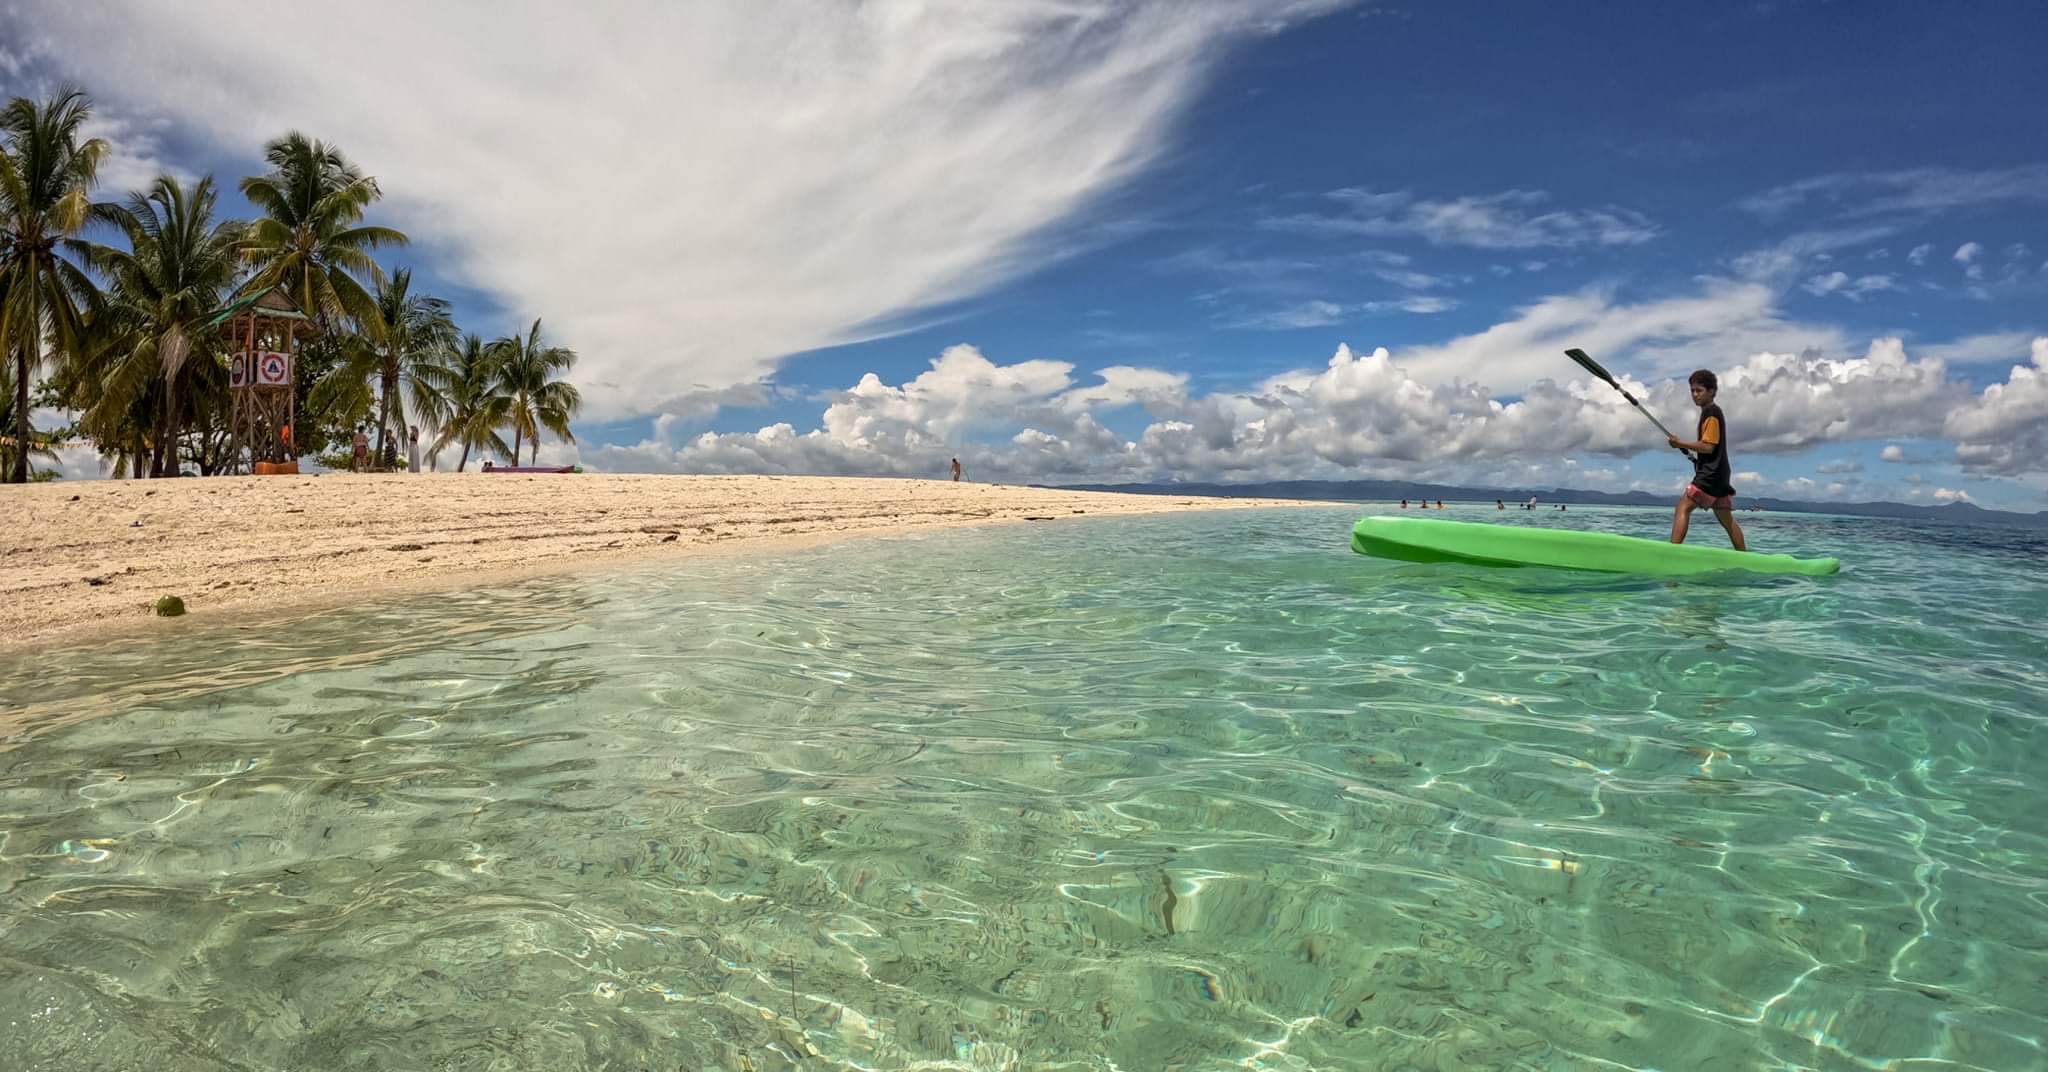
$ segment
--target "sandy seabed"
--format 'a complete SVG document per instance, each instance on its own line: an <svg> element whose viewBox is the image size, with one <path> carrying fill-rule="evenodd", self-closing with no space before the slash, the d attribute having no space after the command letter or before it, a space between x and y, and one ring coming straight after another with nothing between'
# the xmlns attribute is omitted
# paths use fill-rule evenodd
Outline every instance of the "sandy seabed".
<svg viewBox="0 0 2048 1072"><path fill-rule="evenodd" d="M45 647L107 634L167 631L225 613L332 605L628 560L770 546L952 525L1210 509L1327 505L1292 501L1119 494L941 481L843 477L470 474L276 476L74 482L0 488L0 650ZM153 604L166 594L183 599L188 616L157 619Z"/></svg>

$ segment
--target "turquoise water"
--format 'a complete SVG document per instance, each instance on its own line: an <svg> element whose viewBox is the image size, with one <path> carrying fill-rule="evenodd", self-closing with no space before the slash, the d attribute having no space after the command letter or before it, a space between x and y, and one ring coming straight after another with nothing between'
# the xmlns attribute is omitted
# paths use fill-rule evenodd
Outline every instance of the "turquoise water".
<svg viewBox="0 0 2048 1072"><path fill-rule="evenodd" d="M1882 1069L2048 1068L2048 583L2042 535L1781 514L1744 517L1754 546L1845 559L1837 578L1666 581L1376 562L1347 552L1351 511L1306 510L1077 521L848 542L799 552L718 557L403 601L284 623L0 661L0 1052L8 1069ZM1500 519L1657 534L1663 513L1577 509Z"/></svg>

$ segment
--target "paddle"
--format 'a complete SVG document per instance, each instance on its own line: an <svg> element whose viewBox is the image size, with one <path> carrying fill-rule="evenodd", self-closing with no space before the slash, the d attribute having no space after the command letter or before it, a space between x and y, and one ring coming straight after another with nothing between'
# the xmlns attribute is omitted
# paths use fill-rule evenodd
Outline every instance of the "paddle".
<svg viewBox="0 0 2048 1072"><path fill-rule="evenodd" d="M1582 350L1577 348L1570 348L1565 351L1566 355L1587 371L1615 389L1640 413L1669 438L1676 438L1654 415L1650 414L1634 396L1617 382L1612 375ZM1691 452L1679 447L1680 452L1689 458L1695 457Z"/></svg>

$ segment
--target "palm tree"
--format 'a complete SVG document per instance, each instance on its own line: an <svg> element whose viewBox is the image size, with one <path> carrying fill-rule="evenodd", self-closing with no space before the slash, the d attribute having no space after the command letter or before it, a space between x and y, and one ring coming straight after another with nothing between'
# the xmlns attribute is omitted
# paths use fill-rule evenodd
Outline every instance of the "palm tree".
<svg viewBox="0 0 2048 1072"><path fill-rule="evenodd" d="M580 406L580 394L572 384L556 378L574 365L578 355L566 347L542 345L540 319L536 319L526 336L508 335L491 344L492 355L498 366L498 388L507 398L507 418L515 433L511 460L516 466L522 438L531 441L536 464L541 427L554 432L566 442L574 442L568 423Z"/></svg>
<svg viewBox="0 0 2048 1072"><path fill-rule="evenodd" d="M444 299L410 291L411 270L400 269L378 282L372 316L359 343L346 349L344 360L319 384L319 406L348 415L352 422L368 411L372 405L371 378L377 379L378 428L377 459L386 457L386 445L394 430L407 424L401 386L411 397L414 416L432 427L440 424L445 407L437 389L439 379L428 370L443 367L456 343L457 332Z"/></svg>
<svg viewBox="0 0 2048 1072"><path fill-rule="evenodd" d="M452 354L449 363L421 372L443 403L438 436L428 451L432 455L457 442L463 447L457 471L464 471L471 449L495 451L500 457L514 454L497 430L510 421L510 397L503 394L492 352L477 334L466 335Z"/></svg>
<svg viewBox="0 0 2048 1072"><path fill-rule="evenodd" d="M359 277L381 283L383 274L369 254L378 247L406 245L408 238L392 228L358 225L368 206L381 196L375 179L365 175L336 148L293 131L266 146L266 158L274 169L269 174L241 179L240 190L264 215L248 227L243 256L257 268L246 287L249 293L278 286L329 336L345 321L374 325L376 302Z"/></svg>
<svg viewBox="0 0 2048 1072"><path fill-rule="evenodd" d="M238 274L241 222L213 220L217 191L210 176L188 189L166 174L145 190L133 193L125 205L100 205L94 213L127 236L128 250L92 243L80 245L89 262L110 282L104 320L112 345L92 363L93 400L86 416L88 425L109 430L146 403L138 427L154 426L156 448L152 475L174 476L180 471L177 445L186 418L200 416L202 408L191 397L194 390L219 388L215 342L206 325Z"/></svg>
<svg viewBox="0 0 2048 1072"><path fill-rule="evenodd" d="M0 114L0 133L6 143L0 150L0 348L13 356L14 436L21 443L31 442L28 395L31 377L42 365L46 337L63 354L75 354L81 346L85 319L99 299L96 285L74 261L76 237L91 216L88 194L108 145L100 138L79 141L79 131L90 115L90 100L79 90L65 90L41 105L23 97L12 100ZM10 480L21 483L28 480L29 450L12 451Z"/></svg>

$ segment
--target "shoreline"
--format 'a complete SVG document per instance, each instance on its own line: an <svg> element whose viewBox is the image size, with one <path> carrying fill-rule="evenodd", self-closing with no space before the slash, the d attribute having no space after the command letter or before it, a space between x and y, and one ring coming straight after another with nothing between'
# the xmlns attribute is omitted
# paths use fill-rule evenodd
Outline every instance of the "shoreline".
<svg viewBox="0 0 2048 1072"><path fill-rule="evenodd" d="M0 655L159 635L251 616L317 611L384 598L690 555L787 549L849 538L985 524L1206 510L1351 505L1323 502L1089 492L901 478L575 474L331 474L54 483L0 489ZM155 618L152 604L165 594L184 599L187 615Z"/></svg>

